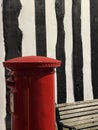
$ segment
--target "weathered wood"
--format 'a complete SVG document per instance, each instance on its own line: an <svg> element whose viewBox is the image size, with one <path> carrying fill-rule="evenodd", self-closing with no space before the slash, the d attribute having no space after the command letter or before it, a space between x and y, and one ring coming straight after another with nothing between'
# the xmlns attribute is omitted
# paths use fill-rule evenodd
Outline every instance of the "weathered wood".
<svg viewBox="0 0 98 130"><path fill-rule="evenodd" d="M59 117L57 122L59 122L66 126L73 127L77 130L83 129L84 130L95 130L95 129L97 130L98 128L98 99L94 100L88 101L82 101L73 103L69 103L61 104L56 105L57 110L59 115L58 117Z"/></svg>
<svg viewBox="0 0 98 130"><path fill-rule="evenodd" d="M98 126L98 121L96 122L88 122L86 125L85 123L80 125L77 125L75 126L77 130L81 129L85 129L86 130L86 128L90 128L88 129L90 130L91 127Z"/></svg>
<svg viewBox="0 0 98 130"><path fill-rule="evenodd" d="M64 106L69 107L67 106L71 107L70 106L78 105L87 104L85 105L92 103L90 104L97 103L98 103L98 99L94 99L94 100L81 101L79 101L71 103L63 103L55 105L59 108L60 107L64 107L62 106L66 107Z"/></svg>
<svg viewBox="0 0 98 130"><path fill-rule="evenodd" d="M67 110L63 111L61 111L60 114L61 116L66 114L77 113L87 111L91 110L89 111L98 109L98 106L91 106L93 107L87 106L89 107L82 108L82 107L70 110L65 111Z"/></svg>
<svg viewBox="0 0 98 130"><path fill-rule="evenodd" d="M84 120L95 119L93 118L97 119L96 118L98 119L98 115L96 114L92 114L94 115L86 115L81 117L81 116L77 118L76 117L70 118L66 120L62 120L62 123L74 123L80 121L84 121L82 120L86 121Z"/></svg>
<svg viewBox="0 0 98 130"><path fill-rule="evenodd" d="M64 106L64 103L62 107L58 107L60 111L67 110L77 109L77 108L90 107L91 106L91 102L88 102L84 103L80 102L79 104L73 104L75 103L68 105L70 104L68 104ZM97 106L98 104L98 102L92 102L92 106Z"/></svg>
<svg viewBox="0 0 98 130"><path fill-rule="evenodd" d="M79 126L80 124L80 126L84 124L88 125L86 124L92 124L93 126L93 123L97 121L98 123L98 117L96 118L89 118L88 120L86 119L87 120L83 119L85 120L81 120L74 122L75 121L71 122L67 122L68 126L69 125Z"/></svg>
<svg viewBox="0 0 98 130"><path fill-rule="evenodd" d="M73 113L66 115L61 116L60 118L62 119L66 119L76 117L77 118L81 116L89 115L92 114L96 114L98 111L98 110L94 110L92 111L88 111L77 113Z"/></svg>

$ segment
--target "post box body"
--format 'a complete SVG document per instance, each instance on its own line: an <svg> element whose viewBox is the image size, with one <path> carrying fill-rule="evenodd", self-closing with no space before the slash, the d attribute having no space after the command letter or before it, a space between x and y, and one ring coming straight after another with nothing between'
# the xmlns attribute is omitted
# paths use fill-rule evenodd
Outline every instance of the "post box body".
<svg viewBox="0 0 98 130"><path fill-rule="evenodd" d="M31 56L33 57L25 57L17 58L4 62L4 66L7 67L13 71L14 82L13 84L9 84L10 90L10 106L12 121L12 130L54 130L56 129L55 124L55 107L54 88L54 68L60 66L60 61L48 58L42 57L38 57Z"/></svg>

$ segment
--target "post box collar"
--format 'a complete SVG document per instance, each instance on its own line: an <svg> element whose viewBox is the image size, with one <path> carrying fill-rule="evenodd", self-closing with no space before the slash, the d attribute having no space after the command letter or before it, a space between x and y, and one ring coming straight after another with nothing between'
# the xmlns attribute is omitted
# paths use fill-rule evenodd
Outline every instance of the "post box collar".
<svg viewBox="0 0 98 130"><path fill-rule="evenodd" d="M14 59L7 60L4 62L3 63L4 67L6 67L10 69L25 69L28 68L26 69L30 68L28 69L33 68L46 68L50 67L54 68L55 67L59 67L61 65L61 61L51 58L47 57L39 56L23 56L25 57L12 58Z"/></svg>

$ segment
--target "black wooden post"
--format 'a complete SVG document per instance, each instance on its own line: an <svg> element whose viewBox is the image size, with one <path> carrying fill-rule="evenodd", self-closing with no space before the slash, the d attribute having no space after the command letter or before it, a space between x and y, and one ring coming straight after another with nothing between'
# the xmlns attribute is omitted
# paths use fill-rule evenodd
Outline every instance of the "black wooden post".
<svg viewBox="0 0 98 130"><path fill-rule="evenodd" d="M56 16L57 20L57 37L56 52L56 58L60 60L61 60L62 63L60 68L57 68L57 89L58 103L61 103L66 102L66 81L65 66L65 38L64 23L63 23L65 11L64 0L56 0L55 3Z"/></svg>
<svg viewBox="0 0 98 130"><path fill-rule="evenodd" d="M36 31L36 49L37 55L46 56L47 55L46 51L47 53L46 44L46 26L45 11L45 0L35 0L35 17Z"/></svg>
<svg viewBox="0 0 98 130"><path fill-rule="evenodd" d="M83 71L82 73L83 69L82 71L83 67L83 56L82 47L81 32L81 17L80 19L81 15L81 0L73 0L72 7L72 18L73 34L73 74L74 90L74 96L76 101L83 100Z"/></svg>
<svg viewBox="0 0 98 130"><path fill-rule="evenodd" d="M98 98L98 77L97 79L98 75L98 0L90 0L90 14L91 18L90 16L91 30L91 62L92 74L92 78L93 92L94 98Z"/></svg>

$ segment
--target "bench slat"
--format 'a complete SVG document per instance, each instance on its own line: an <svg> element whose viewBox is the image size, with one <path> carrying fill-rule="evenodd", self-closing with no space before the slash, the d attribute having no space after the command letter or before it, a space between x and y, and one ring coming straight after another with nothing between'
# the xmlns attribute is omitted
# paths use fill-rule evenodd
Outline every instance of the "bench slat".
<svg viewBox="0 0 98 130"><path fill-rule="evenodd" d="M71 106L72 106L76 105L74 106L78 105L87 104L85 105L92 103L90 104L95 103L97 103L98 105L98 99L94 99L94 100L81 101L77 101L72 103L65 103L57 104L56 106L59 108L65 106L63 107L68 106L66 107Z"/></svg>
<svg viewBox="0 0 98 130"><path fill-rule="evenodd" d="M98 118L98 114L92 114L94 115L89 115L80 117L76 117L70 118L66 120L61 120L61 122L65 124L65 123L74 122L72 123L77 122L83 120L87 120L95 118Z"/></svg>
<svg viewBox="0 0 98 130"><path fill-rule="evenodd" d="M92 119L91 117L88 121L87 119L75 121L66 122L66 124L64 121L60 121L63 123L70 126L74 126L78 125L87 124L89 123L92 124L97 121L98 121L98 115L97 117Z"/></svg>
<svg viewBox="0 0 98 130"><path fill-rule="evenodd" d="M84 120L76 122L66 122L68 123L61 122L65 124L63 125L68 125L76 128L77 130L82 129L84 130L85 128L85 130L88 129L90 130L91 128L92 130L97 129L98 130L98 116L97 118L86 120ZM94 127L95 125L95 129ZM97 120L97 121L96 122L96 120ZM93 129L92 128L93 126Z"/></svg>
<svg viewBox="0 0 98 130"><path fill-rule="evenodd" d="M98 110L92 110L94 111L89 111L78 113L74 113L66 115L60 116L60 119L66 119L76 117L84 116L88 115L95 114L97 113L98 115Z"/></svg>
<svg viewBox="0 0 98 130"><path fill-rule="evenodd" d="M70 110L60 111L60 116L69 114L73 113L77 113L81 112L88 111L98 110L98 106L89 106L91 107L79 108Z"/></svg>
<svg viewBox="0 0 98 130"><path fill-rule="evenodd" d="M83 104L78 104L70 105L66 106L66 105L62 107L58 107L59 111L68 110L70 110L80 108L92 106L98 106L98 102L90 102L86 104L81 103Z"/></svg>
<svg viewBox="0 0 98 130"><path fill-rule="evenodd" d="M81 130L98 130L98 126L94 126L94 127L83 129Z"/></svg>
<svg viewBox="0 0 98 130"><path fill-rule="evenodd" d="M95 127L93 126L97 126L98 128L98 120L97 122L89 123L85 124L85 123L81 125L77 125L74 127L78 130L85 129L86 130L88 127L89 129L90 130L90 128Z"/></svg>

